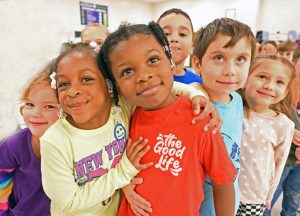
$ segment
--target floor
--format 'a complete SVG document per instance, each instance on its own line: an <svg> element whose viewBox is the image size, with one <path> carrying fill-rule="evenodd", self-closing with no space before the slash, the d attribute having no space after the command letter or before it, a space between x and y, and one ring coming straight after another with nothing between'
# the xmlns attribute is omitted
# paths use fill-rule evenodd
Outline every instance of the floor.
<svg viewBox="0 0 300 216"><path fill-rule="evenodd" d="M283 196L279 197L278 201L276 202L274 207L272 211L272 216L280 216L281 207L282 197ZM300 212L298 212L297 216L300 216Z"/></svg>

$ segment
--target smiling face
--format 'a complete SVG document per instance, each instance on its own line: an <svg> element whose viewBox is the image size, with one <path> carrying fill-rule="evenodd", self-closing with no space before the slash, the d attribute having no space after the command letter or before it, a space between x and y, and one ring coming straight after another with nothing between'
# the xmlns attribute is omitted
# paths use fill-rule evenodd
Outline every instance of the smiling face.
<svg viewBox="0 0 300 216"><path fill-rule="evenodd" d="M269 43L265 43L267 44L262 44L260 49L260 53L258 54L263 55L275 55L277 54L277 50L276 47L275 47L271 44Z"/></svg>
<svg viewBox="0 0 300 216"><path fill-rule="evenodd" d="M291 73L289 69L280 62L273 60L268 59L260 63L250 74L246 84L245 91L245 97L250 109L264 111L268 110L270 105L278 102L282 100L286 95L288 91L287 88L291 77Z"/></svg>
<svg viewBox="0 0 300 216"><path fill-rule="evenodd" d="M215 37L215 39L208 47L204 55L201 63L197 57L194 58L194 65L196 70L201 74L203 81L203 85L209 96L211 100L220 103L230 103L230 98L229 94L234 91L242 87L246 81L247 78L251 60L251 48L250 44L246 38L240 39L236 44L231 47L224 47L232 37L220 34Z"/></svg>
<svg viewBox="0 0 300 216"><path fill-rule="evenodd" d="M158 43L153 35L135 34L127 40L123 40L116 45L110 54L111 68L121 94L138 106L142 107L149 110L158 109L162 108L170 104L175 98L175 96L171 95L171 91L173 84L173 79L171 67L169 61L164 52L160 44Z"/></svg>
<svg viewBox="0 0 300 216"><path fill-rule="evenodd" d="M104 79L96 63L96 59L89 54L76 51L73 51L62 58L57 67L57 81L59 100L64 111L71 116L68 122L81 129L95 129L105 124L109 115L111 104L111 99L107 91Z"/></svg>
<svg viewBox="0 0 300 216"><path fill-rule="evenodd" d="M55 93L48 82L40 82L31 88L27 96L24 100L24 106L22 109L22 114L26 125L30 130L33 136L40 138L44 133L58 118L58 101L56 97Z"/></svg>
<svg viewBox="0 0 300 216"><path fill-rule="evenodd" d="M176 65L177 66L181 66L182 68L187 57L191 54L192 50L193 43L192 41L193 35L192 26L190 20L186 17L181 14L171 13L161 18L158 23L162 28L164 31L170 45L170 46L172 53L172 57Z"/></svg>

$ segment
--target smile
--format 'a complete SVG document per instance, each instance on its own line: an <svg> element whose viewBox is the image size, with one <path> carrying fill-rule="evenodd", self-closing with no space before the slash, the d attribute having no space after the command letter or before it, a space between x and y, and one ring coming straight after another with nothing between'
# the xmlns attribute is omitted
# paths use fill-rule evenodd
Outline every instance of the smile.
<svg viewBox="0 0 300 216"><path fill-rule="evenodd" d="M74 111L76 111L82 109L86 104L86 102L76 102L78 103L74 103L67 105Z"/></svg>
<svg viewBox="0 0 300 216"><path fill-rule="evenodd" d="M257 91L257 93L263 96L268 97L272 97L273 99L274 96L268 93L260 91Z"/></svg>
<svg viewBox="0 0 300 216"><path fill-rule="evenodd" d="M38 127L41 126L48 124L48 122L30 122L31 125L34 126Z"/></svg>
<svg viewBox="0 0 300 216"><path fill-rule="evenodd" d="M224 85L234 85L239 83L237 82L229 82L217 81L217 83Z"/></svg>
<svg viewBox="0 0 300 216"><path fill-rule="evenodd" d="M141 96L139 95L146 96L150 96L156 94L159 88L159 86L162 84L157 84L159 85L156 85L149 87L143 89L136 93L136 95Z"/></svg>

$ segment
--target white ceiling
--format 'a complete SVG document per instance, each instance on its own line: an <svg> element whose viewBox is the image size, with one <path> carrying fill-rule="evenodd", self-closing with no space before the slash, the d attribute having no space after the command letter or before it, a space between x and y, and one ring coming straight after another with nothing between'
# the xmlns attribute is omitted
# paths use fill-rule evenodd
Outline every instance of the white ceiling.
<svg viewBox="0 0 300 216"><path fill-rule="evenodd" d="M138 0L141 1L151 3L155 3L162 2L173 1L171 0Z"/></svg>

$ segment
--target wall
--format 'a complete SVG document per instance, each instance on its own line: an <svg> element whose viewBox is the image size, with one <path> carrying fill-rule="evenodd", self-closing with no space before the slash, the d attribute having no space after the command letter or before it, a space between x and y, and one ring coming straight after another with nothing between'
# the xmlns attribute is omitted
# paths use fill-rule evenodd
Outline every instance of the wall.
<svg viewBox="0 0 300 216"><path fill-rule="evenodd" d="M0 23L0 140L16 130L20 116L18 110L18 98L24 85L33 74L43 65L53 57L57 55L61 43L70 40L74 40L74 30L80 31L84 27L80 25L79 0L0 0L0 12L1 16ZM121 0L89 0L85 2L101 4L108 6L109 21L109 29L114 30L118 27L119 23L125 19L129 22L137 22L147 23L152 17L152 7L147 3L136 0L123 1Z"/></svg>

